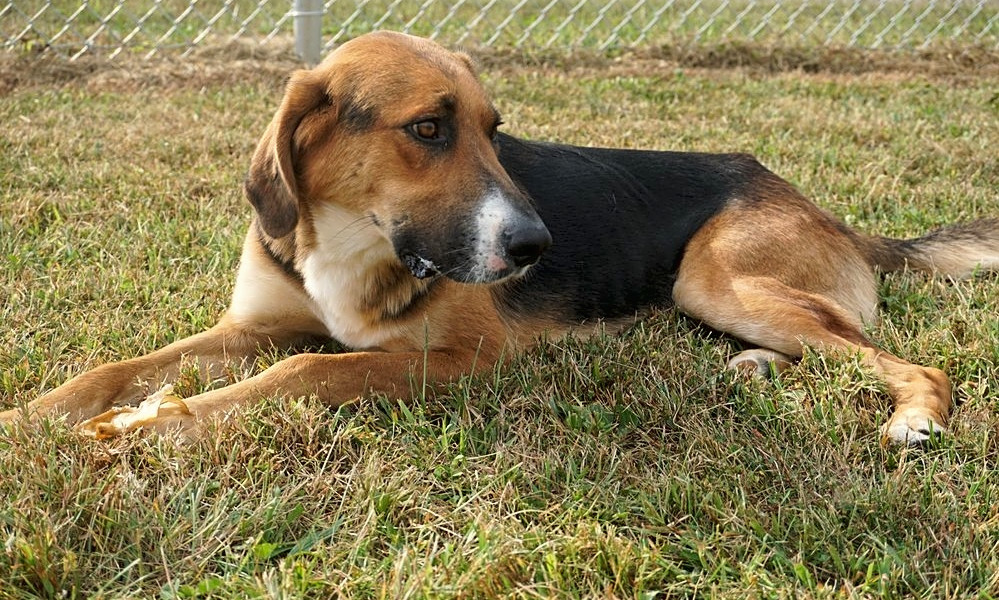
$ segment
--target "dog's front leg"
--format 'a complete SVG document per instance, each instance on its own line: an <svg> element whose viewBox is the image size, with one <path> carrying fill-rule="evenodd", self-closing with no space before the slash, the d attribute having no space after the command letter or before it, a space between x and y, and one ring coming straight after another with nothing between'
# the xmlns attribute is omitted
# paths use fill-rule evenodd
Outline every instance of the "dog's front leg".
<svg viewBox="0 0 999 600"><path fill-rule="evenodd" d="M103 365L81 374L23 407L0 412L0 424L13 422L23 417L29 419L48 416L66 416L69 423L76 423L109 410L112 406L134 402L143 397L151 386L157 386L176 377L185 361L198 366L207 378L219 377L227 368L257 354L260 350L275 346L282 347L294 341L291 336L272 336L248 327L238 325L225 317L216 326L204 332L182 339L154 352L137 358Z"/></svg>
<svg viewBox="0 0 999 600"><path fill-rule="evenodd" d="M315 396L328 405L336 407L373 392L405 399L419 398L429 388L492 363L475 353L432 351L426 353L406 352L361 352L341 354L303 354L290 357L254 376L235 384L183 399L168 392L150 398L156 405L148 408L145 403L136 409L110 411L81 424L80 428L101 439L139 428L161 432L178 432L187 442L198 438L203 424L209 419L224 419L265 398L278 396L288 398Z"/></svg>

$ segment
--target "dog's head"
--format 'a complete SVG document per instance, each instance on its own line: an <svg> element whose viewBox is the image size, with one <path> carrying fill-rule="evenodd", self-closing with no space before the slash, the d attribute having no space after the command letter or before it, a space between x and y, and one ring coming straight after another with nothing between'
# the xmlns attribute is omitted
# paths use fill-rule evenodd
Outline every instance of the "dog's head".
<svg viewBox="0 0 999 600"><path fill-rule="evenodd" d="M289 81L283 102L257 149L245 187L265 232L276 239L287 235L323 205L333 205L371 223L390 242L398 259L418 278L441 274L461 282L488 283L518 275L538 260L552 239L529 199L512 181L497 158L496 132L501 118L477 79L468 56L448 51L431 41L397 33L382 32L364 35L341 46L315 69L296 72Z"/></svg>

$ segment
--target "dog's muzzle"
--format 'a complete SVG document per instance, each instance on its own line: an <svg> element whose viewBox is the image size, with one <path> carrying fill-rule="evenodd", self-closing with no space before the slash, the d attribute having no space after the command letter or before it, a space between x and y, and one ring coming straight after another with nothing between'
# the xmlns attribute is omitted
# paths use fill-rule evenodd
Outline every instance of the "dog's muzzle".
<svg viewBox="0 0 999 600"><path fill-rule="evenodd" d="M515 193L504 193L493 187L486 192L470 211L453 213L434 221L427 220L403 219L402 225L393 231L391 237L398 258L413 276L422 279L441 275L462 283L487 284L522 275L528 268L537 263L552 243L551 234L527 198Z"/></svg>

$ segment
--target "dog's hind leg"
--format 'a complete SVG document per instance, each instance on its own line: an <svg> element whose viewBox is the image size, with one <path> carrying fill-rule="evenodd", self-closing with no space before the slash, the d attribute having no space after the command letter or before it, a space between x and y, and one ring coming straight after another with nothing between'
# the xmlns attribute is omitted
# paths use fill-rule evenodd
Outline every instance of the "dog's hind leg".
<svg viewBox="0 0 999 600"><path fill-rule="evenodd" d="M873 368L886 382L894 401L895 411L885 428L885 434L896 442L915 443L928 439L932 431L943 432L951 405L951 387L946 375L938 369L913 365L878 348L864 336L859 326L850 319L843 309L824 297L794 289L772 279L753 277L729 279L709 291L697 289L688 281L677 299L680 309L715 328L787 356L800 357L803 345L823 350L843 350L860 354L863 363Z"/></svg>
<svg viewBox="0 0 999 600"><path fill-rule="evenodd" d="M821 233L812 236L810 248L788 261L772 259L766 265L766 256L746 256L746 249L733 242L747 224L721 219L701 233L688 245L674 289L674 298L679 309L714 328L782 355L800 357L804 346L855 353L886 381L895 409L884 430L886 436L901 443L916 443L928 439L933 431L943 432L952 403L950 382L940 369L911 364L876 347L863 333L863 317L873 312L875 299L871 298L869 307L855 299L870 296L865 290L874 288L873 275L856 266L853 247L832 235L823 240ZM803 266L795 267L785 263L799 260ZM795 231L784 229L782 235L795 235ZM836 262L835 266L825 267L825 263Z"/></svg>

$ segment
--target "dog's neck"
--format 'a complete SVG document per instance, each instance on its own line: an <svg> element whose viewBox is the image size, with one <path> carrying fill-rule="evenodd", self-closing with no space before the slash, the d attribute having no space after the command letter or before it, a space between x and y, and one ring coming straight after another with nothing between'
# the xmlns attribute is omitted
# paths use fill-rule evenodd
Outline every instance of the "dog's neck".
<svg viewBox="0 0 999 600"><path fill-rule="evenodd" d="M397 258L392 245L370 218L331 204L325 204L314 211L312 222L314 232L312 242L299 263L305 288L315 305L316 314L329 330L331 336L348 346L357 349L377 348L401 333L400 317L424 296L433 284L433 280L420 280L412 276Z"/></svg>

